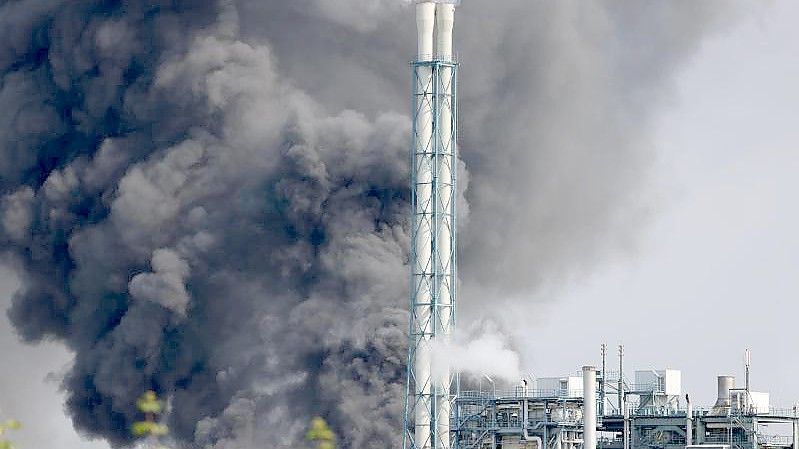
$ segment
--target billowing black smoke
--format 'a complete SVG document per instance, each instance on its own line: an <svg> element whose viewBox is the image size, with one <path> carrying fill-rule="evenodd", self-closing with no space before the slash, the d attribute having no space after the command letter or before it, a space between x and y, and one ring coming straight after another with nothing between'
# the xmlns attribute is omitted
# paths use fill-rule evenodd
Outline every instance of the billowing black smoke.
<svg viewBox="0 0 799 449"><path fill-rule="evenodd" d="M401 418L407 319L409 69L403 62L413 54L413 19L404 1L342 0L0 0L0 249L24 281L9 314L25 340L59 339L75 351L76 361L64 382L69 410L78 428L126 444L136 396L149 387L171 398L171 429L181 445L199 448L293 447L311 415L323 414L339 432L343 448L397 448ZM463 290L516 294L532 290L541 280L592 262L606 248L626 244L642 209L636 202L649 156L646 146L649 118L668 79L721 9L717 3L636 4L473 0L460 11L459 38L463 55L462 145L465 168Z"/></svg>

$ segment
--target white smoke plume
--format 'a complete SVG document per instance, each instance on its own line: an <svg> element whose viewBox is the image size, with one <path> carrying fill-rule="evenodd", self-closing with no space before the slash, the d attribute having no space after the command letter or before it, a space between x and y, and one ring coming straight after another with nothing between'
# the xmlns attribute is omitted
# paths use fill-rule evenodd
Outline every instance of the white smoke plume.
<svg viewBox="0 0 799 449"><path fill-rule="evenodd" d="M79 429L122 446L130 442L129 424L136 419L135 400L146 388L170 398L169 424L177 445L184 448L298 447L308 418L322 414L338 432L341 448L382 449L399 445L407 351L408 235L409 59L414 55L414 23L410 7L357 0L129 0L0 0L0 253L17 271L23 284L9 313L20 335L28 341L59 340L75 352L75 361L63 382L69 412ZM458 14L457 39L462 62L461 119L464 193L461 271L465 308L492 307L483 291L522 295L542 283L590 267L605 251L627 245L640 224L639 190L645 186L650 126L675 72L730 9L727 2L646 3L508 0L464 3ZM481 353L505 352L506 345L490 336L476 341Z"/></svg>
<svg viewBox="0 0 799 449"><path fill-rule="evenodd" d="M521 359L519 354L512 345L510 338L502 333L496 324L488 322L476 328L471 333L457 332L450 341L438 341L434 343L432 350L432 357L434 361L434 370L433 375L443 379L448 372L456 372L479 379L483 376L487 376L493 379L515 382L522 378Z"/></svg>

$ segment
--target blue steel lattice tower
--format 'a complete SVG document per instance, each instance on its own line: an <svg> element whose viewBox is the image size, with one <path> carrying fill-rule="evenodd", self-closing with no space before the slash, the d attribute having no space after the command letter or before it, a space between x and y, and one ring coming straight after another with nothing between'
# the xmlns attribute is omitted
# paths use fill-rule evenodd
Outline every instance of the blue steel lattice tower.
<svg viewBox="0 0 799 449"><path fill-rule="evenodd" d="M454 329L457 279L457 228L456 224L457 174L457 64L453 57L452 38L456 0L419 0L416 5L418 37L418 55L413 64L413 145L411 163L412 213L412 235L410 251L411 282L410 289L410 336L403 441L403 449L450 449L454 442L450 426L450 415L458 387L457 377L444 362L436 363L434 348L448 341Z"/></svg>

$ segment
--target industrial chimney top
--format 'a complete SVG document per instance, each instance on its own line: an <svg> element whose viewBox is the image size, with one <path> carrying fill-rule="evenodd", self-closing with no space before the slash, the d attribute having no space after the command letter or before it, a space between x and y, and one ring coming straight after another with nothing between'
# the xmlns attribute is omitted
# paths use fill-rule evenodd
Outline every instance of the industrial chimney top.
<svg viewBox="0 0 799 449"><path fill-rule="evenodd" d="M415 3L442 3L459 5L461 2L461 0L416 0Z"/></svg>

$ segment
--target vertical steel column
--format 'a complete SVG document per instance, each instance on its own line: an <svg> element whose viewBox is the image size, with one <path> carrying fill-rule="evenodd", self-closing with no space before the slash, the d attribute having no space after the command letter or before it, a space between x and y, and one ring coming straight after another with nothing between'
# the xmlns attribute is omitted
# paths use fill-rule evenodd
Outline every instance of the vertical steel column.
<svg viewBox="0 0 799 449"><path fill-rule="evenodd" d="M747 414L751 412L750 407L751 403L750 382L751 353L748 347L745 351L744 359L745 365L745 388L744 409Z"/></svg>
<svg viewBox="0 0 799 449"><path fill-rule="evenodd" d="M601 416L605 416L605 409L606 387L606 352L607 348L604 342L601 346L602 365L601 372L600 397L598 414Z"/></svg>
<svg viewBox="0 0 799 449"><path fill-rule="evenodd" d="M619 375L617 391L618 395L618 407L621 414L624 414L624 408L625 403L624 394L623 356L624 356L623 346L619 344L618 348L619 362Z"/></svg>
<svg viewBox="0 0 799 449"><path fill-rule="evenodd" d="M689 446L693 444L693 410L691 401L690 397L687 393L685 396L686 400L686 446Z"/></svg>

